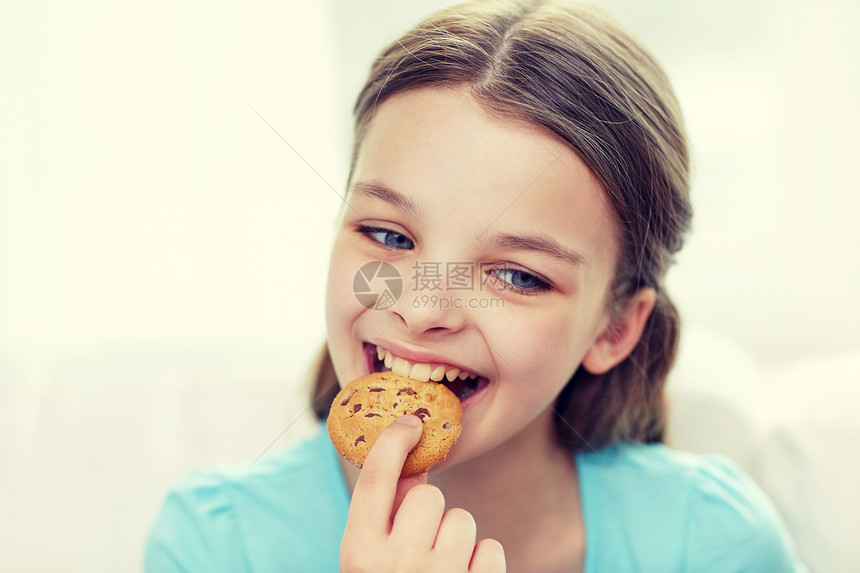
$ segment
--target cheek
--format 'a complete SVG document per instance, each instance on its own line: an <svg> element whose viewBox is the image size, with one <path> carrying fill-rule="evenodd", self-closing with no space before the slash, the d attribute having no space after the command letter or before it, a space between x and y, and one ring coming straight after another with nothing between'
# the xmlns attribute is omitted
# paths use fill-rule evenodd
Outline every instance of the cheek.
<svg viewBox="0 0 860 573"><path fill-rule="evenodd" d="M560 390L567 382L580 363L587 349L587 337L584 332L577 328L577 315L572 309L557 310L545 313L521 312L522 316L507 316L504 323L496 325L493 346L496 350L499 367L511 371L510 375L523 379L543 389L541 393L553 393Z"/></svg>
<svg viewBox="0 0 860 573"><path fill-rule="evenodd" d="M332 256L328 272L326 296L326 314L327 322L331 325L332 321L350 307L354 297L351 292L352 278L348 270L350 266L346 262L336 251Z"/></svg>
<svg viewBox="0 0 860 573"><path fill-rule="evenodd" d="M357 301L352 290L355 274L362 262L342 231L335 241L329 262L326 297L326 312L330 314L333 310L347 308Z"/></svg>
<svg viewBox="0 0 860 573"><path fill-rule="evenodd" d="M355 319L364 309L356 299L352 290L356 265L351 264L348 255L336 243L330 262L327 284L325 308L328 344L336 366L343 361L344 352L348 350L349 340L351 336L351 325Z"/></svg>

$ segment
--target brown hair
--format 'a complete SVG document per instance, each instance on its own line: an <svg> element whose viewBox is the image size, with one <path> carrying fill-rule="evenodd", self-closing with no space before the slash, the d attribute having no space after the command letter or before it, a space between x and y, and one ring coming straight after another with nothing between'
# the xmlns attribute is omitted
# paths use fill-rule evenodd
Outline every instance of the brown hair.
<svg viewBox="0 0 860 573"><path fill-rule="evenodd" d="M673 254L679 250L691 217L688 156L680 109L665 75L649 54L617 23L593 8L553 1L476 1L443 11L421 23L383 51L376 61L356 103L352 167L375 109L391 95L405 90L434 86L467 86L472 94L490 113L546 128L568 143L601 182L622 231L620 258L607 303L614 314L642 287L655 288L658 298L637 346L624 361L603 375L594 375L579 367L559 396L556 405L558 438L571 449L598 448L618 440L653 442L662 440L665 422L664 382L676 355L680 319L662 284ZM325 417L338 385L325 347L318 361L312 404L318 417Z"/></svg>

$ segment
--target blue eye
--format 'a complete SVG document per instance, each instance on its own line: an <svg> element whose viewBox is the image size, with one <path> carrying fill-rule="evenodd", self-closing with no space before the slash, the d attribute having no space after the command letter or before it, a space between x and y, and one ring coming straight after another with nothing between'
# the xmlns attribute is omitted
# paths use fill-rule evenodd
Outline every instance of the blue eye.
<svg viewBox="0 0 860 573"><path fill-rule="evenodd" d="M358 232L363 234L373 241L391 249L403 249L407 250L415 248L413 241L404 235L387 229L362 225L358 228Z"/></svg>
<svg viewBox="0 0 860 573"><path fill-rule="evenodd" d="M500 287L517 292L521 294L535 294L551 290L552 287L546 282L537 276L527 271L518 269L505 268L489 270L490 274L501 283Z"/></svg>

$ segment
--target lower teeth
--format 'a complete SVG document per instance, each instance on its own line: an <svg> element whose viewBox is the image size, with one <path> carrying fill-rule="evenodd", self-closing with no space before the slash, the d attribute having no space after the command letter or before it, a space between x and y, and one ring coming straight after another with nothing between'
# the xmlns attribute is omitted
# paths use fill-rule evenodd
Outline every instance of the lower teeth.
<svg viewBox="0 0 860 573"><path fill-rule="evenodd" d="M469 397L475 393L477 389L477 381L475 378L475 384L470 383L465 386L462 392L458 397L461 401Z"/></svg>
<svg viewBox="0 0 860 573"><path fill-rule="evenodd" d="M468 398L476 392L478 387L478 378L469 378L464 381L455 380L454 382L444 383L445 386L455 394L460 401L462 401Z"/></svg>

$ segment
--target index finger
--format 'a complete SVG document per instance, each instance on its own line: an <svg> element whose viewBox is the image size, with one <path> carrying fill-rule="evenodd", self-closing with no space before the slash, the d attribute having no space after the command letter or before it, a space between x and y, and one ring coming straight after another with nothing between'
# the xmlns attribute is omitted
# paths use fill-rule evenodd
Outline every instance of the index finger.
<svg viewBox="0 0 860 573"><path fill-rule="evenodd" d="M406 415L397 419L382 431L367 456L353 492L347 523L348 531L351 527L368 528L387 533L394 504L398 481L406 457L419 441L423 431L423 425L420 419L412 415Z"/></svg>

